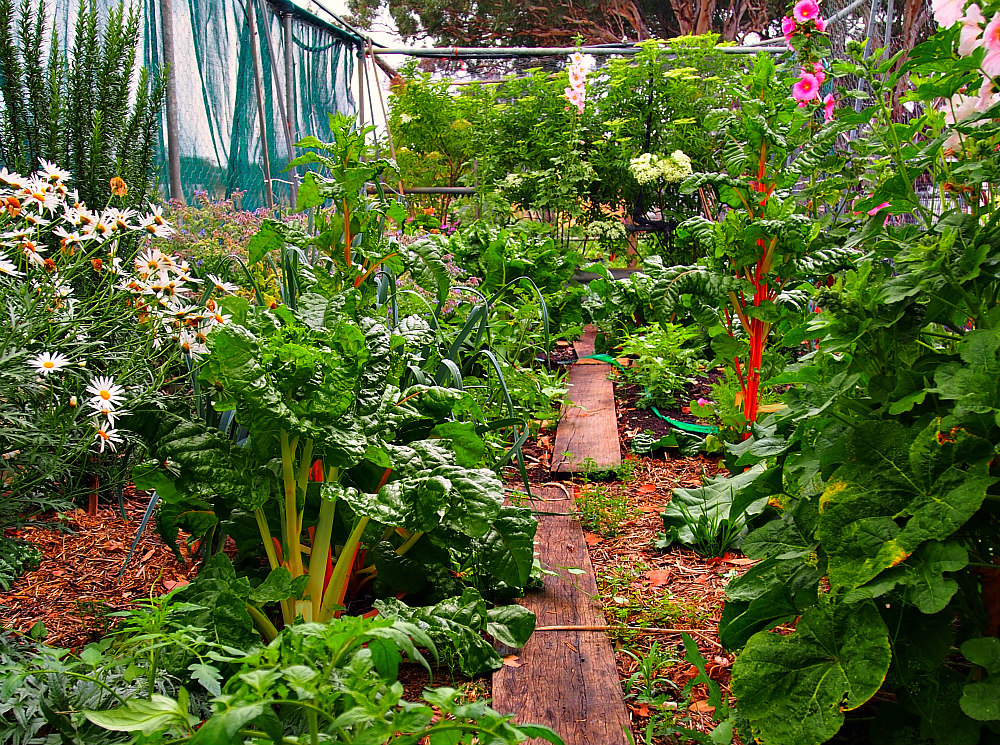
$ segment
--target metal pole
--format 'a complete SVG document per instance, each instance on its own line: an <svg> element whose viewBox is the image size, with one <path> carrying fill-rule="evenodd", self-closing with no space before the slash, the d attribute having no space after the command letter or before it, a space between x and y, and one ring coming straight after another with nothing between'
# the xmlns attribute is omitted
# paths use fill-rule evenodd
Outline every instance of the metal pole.
<svg viewBox="0 0 1000 745"><path fill-rule="evenodd" d="M186 204L180 176L179 130L175 71L174 64L175 57L174 52L173 19L172 0L159 0L163 64L167 71L166 82L166 98L165 102L169 193L170 198L178 200L182 204Z"/></svg>
<svg viewBox="0 0 1000 745"><path fill-rule="evenodd" d="M294 45L291 22L291 14L286 13L283 17L285 80L285 113L287 117L288 130L293 140L297 139L297 113L295 91L294 61L292 52ZM299 177L297 170L293 168L291 188L293 206L297 201L297 197ZM291 155L294 159L294 151Z"/></svg>
<svg viewBox="0 0 1000 745"><path fill-rule="evenodd" d="M359 127L364 128L366 119L365 112L365 98L364 94L365 86L365 70L366 66L365 59L365 52L362 47L357 53L358 59L358 119Z"/></svg>
<svg viewBox="0 0 1000 745"><path fill-rule="evenodd" d="M264 37L272 64L272 77L276 90L276 97L280 116L284 125L282 129L289 160L294 159L295 155L290 125L285 104L285 95L282 84L281 75L274 73L276 59L275 50L272 40L269 23L264 24ZM294 206L297 182L297 174L292 171L291 176L292 207ZM261 15L267 19L264 13L264 3L260 0Z"/></svg>
<svg viewBox="0 0 1000 745"><path fill-rule="evenodd" d="M249 29L251 52L253 62L255 90L257 103L265 186L265 191L268 207L273 209L274 204L269 157L267 145L267 130L264 106L262 75L255 17L255 11L252 0L248 0L246 7Z"/></svg>
<svg viewBox="0 0 1000 745"><path fill-rule="evenodd" d="M642 50L638 46L593 46L591 47L459 47L447 48L429 47L411 47L379 48L377 54L382 55L405 55L409 56L448 59L491 59L529 57L563 56L578 52L598 56L620 55L625 56L634 55ZM781 53L785 48L773 49L744 46L719 46L712 49L721 53L732 54L755 54L761 51ZM668 53L672 51L668 45L662 49Z"/></svg>

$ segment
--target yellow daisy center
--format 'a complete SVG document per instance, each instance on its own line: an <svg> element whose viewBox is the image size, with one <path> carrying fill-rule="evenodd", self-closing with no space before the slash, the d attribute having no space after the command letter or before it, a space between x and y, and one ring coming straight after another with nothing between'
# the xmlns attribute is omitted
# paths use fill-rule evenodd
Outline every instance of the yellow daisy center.
<svg viewBox="0 0 1000 745"><path fill-rule="evenodd" d="M102 399L106 400L110 400L111 396L110 392L107 390L101 390L99 394Z"/></svg>

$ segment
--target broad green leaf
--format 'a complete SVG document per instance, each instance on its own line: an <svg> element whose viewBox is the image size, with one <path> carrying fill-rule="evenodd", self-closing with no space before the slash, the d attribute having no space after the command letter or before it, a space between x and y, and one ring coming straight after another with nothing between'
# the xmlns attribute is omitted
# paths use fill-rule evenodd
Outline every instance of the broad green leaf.
<svg viewBox="0 0 1000 745"><path fill-rule="evenodd" d="M876 598L900 586L907 587L906 600L914 604L921 612L931 614L943 610L958 589L958 581L944 576L944 572L952 572L964 568L968 562L968 553L963 545L953 541L945 542L929 541L920 546L914 554L902 564L884 571L864 585L849 592L845 597L847 602Z"/></svg>
<svg viewBox="0 0 1000 745"><path fill-rule="evenodd" d="M759 464L733 477L720 476L707 479L704 486L692 489L674 489L671 499L664 509L662 516L665 532L656 545L664 548L673 541L691 545L698 541L694 531L701 522L707 530L719 531L726 525L743 526L748 517L759 514L766 506L770 493L764 494L754 487L754 483L766 470L764 464ZM745 509L734 509L734 502L748 500ZM761 490L771 492L768 488Z"/></svg>
<svg viewBox="0 0 1000 745"><path fill-rule="evenodd" d="M105 729L124 732L140 732L149 735L175 727L184 732L199 721L181 707L178 701L155 692L150 699L127 699L124 706L117 709L102 711L83 710L83 714L88 720Z"/></svg>
<svg viewBox="0 0 1000 745"><path fill-rule="evenodd" d="M485 572L496 582L502 583L508 588L520 589L524 587L530 578L534 555L534 539L537 527L537 521L531 514L530 509L504 505L493 520L489 531L483 536L474 540L474 554Z"/></svg>
<svg viewBox="0 0 1000 745"><path fill-rule="evenodd" d="M536 621L535 615L529 610L519 605L512 604L493 608L487 611L487 619L486 630L499 642L513 648L522 648L535 629Z"/></svg>
<svg viewBox="0 0 1000 745"><path fill-rule="evenodd" d="M962 643L961 652L969 661L980 666L986 670L989 678L966 683L959 703L963 712L974 719L981 721L997 722L1000 718L1000 640L995 637L977 637Z"/></svg>
<svg viewBox="0 0 1000 745"><path fill-rule="evenodd" d="M283 225L273 220L268 219L263 221L259 230L250 240L247 245L248 260L251 265L262 261L269 252L280 250L284 243Z"/></svg>
<svg viewBox="0 0 1000 745"><path fill-rule="evenodd" d="M843 724L845 711L856 709L870 699L880 688L889 668L891 653L887 628L872 603L850 606L825 604L805 610L797 624L795 632L787 636L762 631L752 637L734 664L732 686L743 715L749 720L753 734L762 745L819 745L834 736Z"/></svg>
<svg viewBox="0 0 1000 745"><path fill-rule="evenodd" d="M946 539L963 525L982 505L988 487L997 481L985 472L985 464L993 454L990 443L958 427L945 427L939 418L917 433L894 423L875 424L857 431L853 443L854 458L834 471L820 500L821 514L817 535L829 557L829 575L832 586L853 590L875 578L880 572L905 562L924 541Z"/></svg>

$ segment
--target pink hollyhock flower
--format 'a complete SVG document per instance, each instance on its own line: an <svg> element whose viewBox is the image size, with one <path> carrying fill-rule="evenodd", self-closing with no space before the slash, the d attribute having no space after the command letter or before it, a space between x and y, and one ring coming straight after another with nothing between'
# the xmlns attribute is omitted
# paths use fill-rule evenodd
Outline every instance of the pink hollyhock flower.
<svg viewBox="0 0 1000 745"><path fill-rule="evenodd" d="M1000 13L997 13L985 28L983 35L983 44L988 50L982 64L982 69L988 76L993 77L1000 75Z"/></svg>
<svg viewBox="0 0 1000 745"><path fill-rule="evenodd" d="M883 203L869 210L867 214L870 216L873 216L883 209L887 208L891 204L888 202L883 202Z"/></svg>
<svg viewBox="0 0 1000 745"><path fill-rule="evenodd" d="M801 79L793 85L793 98L798 102L800 107L805 107L808 101L816 100L819 96L819 92L820 84L815 75L808 73L804 73Z"/></svg>
<svg viewBox="0 0 1000 745"><path fill-rule="evenodd" d="M786 16L782 18L781 23L782 32L786 40L788 40L795 34L797 27L795 19Z"/></svg>
<svg viewBox="0 0 1000 745"><path fill-rule="evenodd" d="M823 100L824 106L824 119L825 123L829 123L833 118L833 113L835 106L835 99L833 93L828 93Z"/></svg>
<svg viewBox="0 0 1000 745"><path fill-rule="evenodd" d="M942 27L951 27L962 17L965 3L965 0L932 0L932 4L935 20Z"/></svg>
<svg viewBox="0 0 1000 745"><path fill-rule="evenodd" d="M961 20L963 25L960 34L960 43L958 49L959 54L964 57L971 55L973 51L981 45L982 25L986 21L977 3L972 3Z"/></svg>
<svg viewBox="0 0 1000 745"><path fill-rule="evenodd" d="M816 0L800 0L795 5L793 9L793 15L796 21L800 23L804 23L810 20L817 18L819 14L819 7Z"/></svg>
<svg viewBox="0 0 1000 745"><path fill-rule="evenodd" d="M815 76L819 84L822 85L826 78L825 72L821 62L816 62L811 64L807 63L801 70L802 74L811 74Z"/></svg>
<svg viewBox="0 0 1000 745"><path fill-rule="evenodd" d="M821 33L825 32L827 25L827 20L821 17L817 17L815 20L816 29Z"/></svg>

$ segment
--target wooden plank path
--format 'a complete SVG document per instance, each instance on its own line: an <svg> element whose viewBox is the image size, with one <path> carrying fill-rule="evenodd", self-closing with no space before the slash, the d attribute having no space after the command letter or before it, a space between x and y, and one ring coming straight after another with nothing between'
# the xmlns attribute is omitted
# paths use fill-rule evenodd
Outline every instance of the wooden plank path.
<svg viewBox="0 0 1000 745"><path fill-rule="evenodd" d="M518 602L533 611L538 618L536 631L521 650L499 646L501 655L517 655L493 675L493 708L503 713L513 713L515 722L544 724L556 730L568 745L627 745L626 729L629 724L611 643L604 631L592 627L605 627L606 623L599 601L597 584L581 526L573 514L571 501L561 489L541 486L530 506L537 511L561 513L540 516L536 544L542 566L560 575L545 577L543 591L528 594ZM565 567L582 569L584 574L570 575Z"/></svg>
<svg viewBox="0 0 1000 745"><path fill-rule="evenodd" d="M552 475L561 476L582 472L589 466L593 470L612 470L621 467L621 458L613 384L607 378L609 366L599 361L581 359L595 352L596 327L587 326L583 337L573 345L580 359L570 368L567 398L556 433L551 469Z"/></svg>

